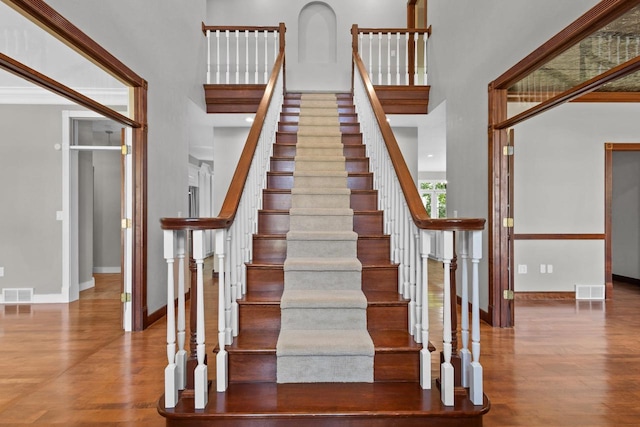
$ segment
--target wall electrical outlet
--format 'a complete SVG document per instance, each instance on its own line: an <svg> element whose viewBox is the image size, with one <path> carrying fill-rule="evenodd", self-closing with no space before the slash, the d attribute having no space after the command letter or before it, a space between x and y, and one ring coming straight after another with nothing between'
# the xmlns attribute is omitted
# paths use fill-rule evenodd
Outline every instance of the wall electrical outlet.
<svg viewBox="0 0 640 427"><path fill-rule="evenodd" d="M545 264L540 264L540 273L542 274L546 274L547 271L546 266Z"/></svg>
<svg viewBox="0 0 640 427"><path fill-rule="evenodd" d="M553 272L553 266L552 264L548 264L546 269L548 274L554 273Z"/></svg>
<svg viewBox="0 0 640 427"><path fill-rule="evenodd" d="M518 267L518 274L527 274L527 265L525 264L519 264Z"/></svg>
<svg viewBox="0 0 640 427"><path fill-rule="evenodd" d="M0 277L3 277L4 275L4 267L0 267Z"/></svg>

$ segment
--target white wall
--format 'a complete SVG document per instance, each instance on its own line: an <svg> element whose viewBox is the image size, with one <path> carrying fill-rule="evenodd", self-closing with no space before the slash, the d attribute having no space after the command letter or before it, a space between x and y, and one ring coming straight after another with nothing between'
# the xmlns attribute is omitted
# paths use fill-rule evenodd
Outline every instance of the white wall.
<svg viewBox="0 0 640 427"><path fill-rule="evenodd" d="M133 2L125 0L49 0L50 5L137 73L148 81L148 246L148 286L147 297L148 313L152 313L166 304L165 285L165 267L162 252L162 235L159 223L159 218L187 211L187 176L189 127L193 110L189 108L189 99L197 104L204 114L204 96L202 86L206 73L205 41L201 31L201 22L206 19L206 0L192 0L178 4L174 2L151 0L140 0Z"/></svg>
<svg viewBox="0 0 640 427"><path fill-rule="evenodd" d="M0 288L34 288L34 294L60 294L62 286L62 222L56 220L56 212L62 210L62 153L54 149L54 144L59 144L62 131L61 106L0 105L0 128L2 135L0 146L0 223L0 266L5 268L4 277L0 277Z"/></svg>
<svg viewBox="0 0 640 427"><path fill-rule="evenodd" d="M613 159L612 229L612 273L631 278L640 279L640 152L613 152ZM635 140L640 142L640 137Z"/></svg>
<svg viewBox="0 0 640 427"><path fill-rule="evenodd" d="M488 110L487 85L501 74L562 29L595 4L598 0L578 0L559 2L555 0L518 0L485 2L429 0L428 18L433 30L428 49L430 84L430 106L436 106L446 100L448 211L456 210L460 216L488 218L488 183L487 138ZM484 257L481 266L481 306L486 309L488 305L486 231L484 237L485 244Z"/></svg>
<svg viewBox="0 0 640 427"><path fill-rule="evenodd" d="M214 166L214 185L213 192L214 196L213 205L213 215L217 216L221 208L233 175L250 129L249 127L216 127L213 132ZM214 159L222 159L218 161Z"/></svg>
<svg viewBox="0 0 640 427"><path fill-rule="evenodd" d="M416 185L418 185L418 128L414 127L394 127L393 132L404 157L406 164Z"/></svg>
<svg viewBox="0 0 640 427"><path fill-rule="evenodd" d="M625 103L616 104L568 103L515 126L514 185L514 233L556 233L597 234L604 233L604 143L609 142L627 142L640 141L640 129L637 124L640 105ZM527 265L528 274L515 274L515 291L573 291L575 284L604 284L604 240L588 241L553 240L549 241L515 241L515 264ZM540 273L540 263L553 265L553 273ZM636 230L639 223L636 216Z"/></svg>
<svg viewBox="0 0 640 427"><path fill-rule="evenodd" d="M351 37L350 30L353 23L363 27L406 27L406 0L370 0L365 3L352 1L336 0L313 1L281 0L275 3L262 0L208 0L208 11L206 25L223 25L274 26L281 22L285 23L287 30L286 35L287 89L291 91L310 90L327 90L345 91L351 88ZM333 65L325 63L321 64L307 64L299 62L298 53L299 26L298 21L299 14L305 6L312 3L328 5L335 13L337 34L337 62Z"/></svg>

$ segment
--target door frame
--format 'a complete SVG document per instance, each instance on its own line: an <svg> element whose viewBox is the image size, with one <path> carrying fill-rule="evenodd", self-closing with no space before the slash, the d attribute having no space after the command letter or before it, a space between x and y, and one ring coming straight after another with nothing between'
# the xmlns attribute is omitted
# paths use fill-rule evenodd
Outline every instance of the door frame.
<svg viewBox="0 0 640 427"><path fill-rule="evenodd" d="M613 297L613 281L612 258L612 237L613 203L612 197L613 195L613 152L617 152L631 151L640 152L640 143L604 143L605 155L605 296L608 299Z"/></svg>
<svg viewBox="0 0 640 427"><path fill-rule="evenodd" d="M75 122L83 120L100 120L107 119L94 111L62 111L62 181L63 185L62 198L63 225L62 248L62 299L67 302L79 300L79 291L78 269L79 263L78 236L78 165L77 161L78 151L69 148L77 143L77 132L75 132ZM130 228L122 228L121 263L121 294L131 294L133 289L132 271L133 261L133 237ZM122 147L115 147L122 157L120 200L122 218L130 218L132 211L133 191L132 168L132 160L130 155L122 156ZM131 301L124 299L122 309L122 326L125 331L133 331L133 309ZM132 133L130 128L124 128L122 145L127 146L131 145Z"/></svg>
<svg viewBox="0 0 640 427"><path fill-rule="evenodd" d="M0 52L0 67L14 74L88 109L132 128L131 149L133 159L132 170L133 193L131 218L133 243L132 252L132 330L139 331L149 326L154 320L148 316L147 299L147 138L148 133L147 106L148 83L113 55L74 25L45 2L30 0L3 0L9 5L96 64L130 88L129 116L125 116L107 106L103 105L7 56Z"/></svg>

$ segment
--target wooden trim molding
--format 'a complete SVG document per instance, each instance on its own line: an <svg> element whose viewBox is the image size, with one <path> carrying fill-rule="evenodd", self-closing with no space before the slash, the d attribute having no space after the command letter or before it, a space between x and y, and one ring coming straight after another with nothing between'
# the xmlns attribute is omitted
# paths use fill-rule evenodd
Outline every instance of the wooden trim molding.
<svg viewBox="0 0 640 427"><path fill-rule="evenodd" d="M558 233L552 234L538 233L530 234L522 233L512 235L514 240L603 240L606 238L606 234L602 233L590 234L584 234Z"/></svg>
<svg viewBox="0 0 640 427"><path fill-rule="evenodd" d="M640 103L640 92L590 92L570 101L573 102L580 102L611 103Z"/></svg>
<svg viewBox="0 0 640 427"><path fill-rule="evenodd" d="M127 117L112 109L88 97L61 83L56 81L8 56L0 53L0 67L10 72L15 75L84 107L99 114L124 125L136 128L141 126L140 123Z"/></svg>
<svg viewBox="0 0 640 427"><path fill-rule="evenodd" d="M568 291L564 292L546 292L515 292L514 297L516 301L523 301L546 300L575 300L575 292Z"/></svg>
<svg viewBox="0 0 640 427"><path fill-rule="evenodd" d="M640 279L614 274L612 274L612 277L613 281L627 283L635 285L640 285Z"/></svg>

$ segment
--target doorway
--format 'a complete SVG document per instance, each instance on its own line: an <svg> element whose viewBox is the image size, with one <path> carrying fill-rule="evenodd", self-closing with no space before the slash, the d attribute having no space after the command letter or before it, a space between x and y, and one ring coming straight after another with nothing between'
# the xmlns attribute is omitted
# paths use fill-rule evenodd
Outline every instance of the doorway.
<svg viewBox="0 0 640 427"><path fill-rule="evenodd" d="M635 283L640 283L640 268L638 261L640 254L640 195L640 143L606 143L605 148L605 228L606 232L605 249L605 276L607 297L611 297L613 293L613 280Z"/></svg>
<svg viewBox="0 0 640 427"><path fill-rule="evenodd" d="M130 224L126 219L131 217L132 203L131 156L122 148L130 145L132 130L92 112L64 111L63 116L62 148L63 152L63 294L71 301L81 298L81 291L90 289L95 283L93 274L110 274L109 282L119 285L120 290L107 292L108 297L122 297L122 326L125 331L132 331L132 310L130 297L132 288L132 234Z"/></svg>

